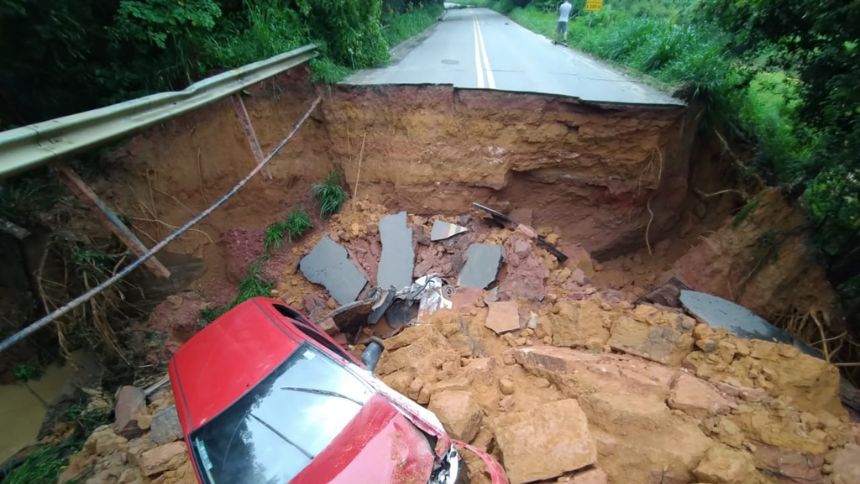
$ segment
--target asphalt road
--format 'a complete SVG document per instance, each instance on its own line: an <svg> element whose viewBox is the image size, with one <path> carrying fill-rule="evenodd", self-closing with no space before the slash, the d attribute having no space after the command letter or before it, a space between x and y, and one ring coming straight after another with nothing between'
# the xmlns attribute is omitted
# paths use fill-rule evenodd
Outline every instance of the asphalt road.
<svg viewBox="0 0 860 484"><path fill-rule="evenodd" d="M345 80L344 84L450 84L464 88L479 88L573 96L592 101L643 104L683 104L683 102L628 76L577 51L552 43L549 39L525 29L506 17L488 9L449 9L442 20L416 41L409 41L395 49L394 61L386 67L358 71Z"/></svg>

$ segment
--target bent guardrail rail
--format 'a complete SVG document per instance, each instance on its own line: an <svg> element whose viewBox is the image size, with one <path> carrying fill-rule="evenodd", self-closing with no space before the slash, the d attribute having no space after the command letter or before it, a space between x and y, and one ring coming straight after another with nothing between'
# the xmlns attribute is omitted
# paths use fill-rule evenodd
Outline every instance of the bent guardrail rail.
<svg viewBox="0 0 860 484"><path fill-rule="evenodd" d="M237 68L197 82L180 91L158 93L112 105L0 132L0 178L38 167L46 162L102 144L216 101L309 60L317 56L317 46L311 44L282 54Z"/></svg>

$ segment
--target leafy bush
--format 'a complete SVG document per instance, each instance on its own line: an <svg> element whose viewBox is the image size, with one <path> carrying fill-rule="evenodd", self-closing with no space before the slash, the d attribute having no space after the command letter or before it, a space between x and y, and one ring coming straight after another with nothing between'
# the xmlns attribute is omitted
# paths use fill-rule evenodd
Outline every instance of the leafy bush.
<svg viewBox="0 0 860 484"><path fill-rule="evenodd" d="M24 364L17 364L14 369L14 374L17 381L25 383L40 378L44 373L42 368L36 365Z"/></svg>
<svg viewBox="0 0 860 484"><path fill-rule="evenodd" d="M313 224L308 213L302 209L296 209L289 214L285 222L288 239L291 242L300 238L309 230L313 228Z"/></svg>
<svg viewBox="0 0 860 484"><path fill-rule="evenodd" d="M204 76L259 60L314 41L320 48L321 56L312 63L315 81L335 82L343 78L349 70L374 66L386 62L390 43L397 42L427 27L441 11L441 2L394 1L400 9L386 12L387 28L383 34L382 0L254 0L69 0L62 2L46 2L42 0L17 0L0 3L0 56L5 62L0 72L0 128L35 122L162 90L179 89Z"/></svg>
<svg viewBox="0 0 860 484"><path fill-rule="evenodd" d="M249 265L245 275L240 281L237 289L237 293L233 300L223 306L214 307L207 307L201 310L199 316L199 322L201 326L205 326L236 306L254 297L267 297L271 296L271 291L275 288L274 284L262 278L260 274L261 266L266 260L268 256L264 254L263 256L259 257Z"/></svg>
<svg viewBox="0 0 860 484"><path fill-rule="evenodd" d="M320 216L325 219L338 212L348 198L347 194L342 186L342 174L337 172L333 172L328 175L323 183L312 185L312 192L320 207Z"/></svg>
<svg viewBox="0 0 860 484"><path fill-rule="evenodd" d="M383 18L383 22L384 26L383 30L385 38L389 45L394 46L430 27L444 12L442 5L436 4L432 4L425 6L419 6L419 8L408 7L405 12L396 12L389 10Z"/></svg>
<svg viewBox="0 0 860 484"><path fill-rule="evenodd" d="M310 217L303 209L297 209L290 212L285 220L273 223L268 226L264 235L264 247L267 251L272 249L281 247L285 238L292 242L302 236L305 232L313 227Z"/></svg>

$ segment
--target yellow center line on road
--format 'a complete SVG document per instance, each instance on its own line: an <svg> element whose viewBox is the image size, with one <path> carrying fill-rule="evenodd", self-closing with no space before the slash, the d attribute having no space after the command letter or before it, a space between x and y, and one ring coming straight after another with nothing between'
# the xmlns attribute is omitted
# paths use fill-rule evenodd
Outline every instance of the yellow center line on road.
<svg viewBox="0 0 860 484"><path fill-rule="evenodd" d="M494 77L487 53L485 44L480 25L475 17L475 22L477 33L478 41L480 45L480 50L484 68L486 73L487 83L487 87L494 90L496 87Z"/></svg>
<svg viewBox="0 0 860 484"><path fill-rule="evenodd" d="M484 88L484 79L482 66L481 61L480 44L479 42L477 20L473 15L473 28L475 51L475 59L477 82L477 88Z"/></svg>

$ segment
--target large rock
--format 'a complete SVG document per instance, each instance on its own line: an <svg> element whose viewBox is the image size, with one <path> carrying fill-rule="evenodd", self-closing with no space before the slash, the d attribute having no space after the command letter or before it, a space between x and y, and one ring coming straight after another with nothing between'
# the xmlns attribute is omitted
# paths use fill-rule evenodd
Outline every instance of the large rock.
<svg viewBox="0 0 860 484"><path fill-rule="evenodd" d="M153 418L150 427L150 432L149 436L153 443L159 445L175 441L181 439L183 435L175 406L172 405L156 413Z"/></svg>
<svg viewBox="0 0 860 484"><path fill-rule="evenodd" d="M496 440L509 478L512 483L519 483L551 478L595 463L597 459L597 448L589 431L587 419L575 399L567 399L541 405L526 411L509 413L499 417L494 423Z"/></svg>
<svg viewBox="0 0 860 484"><path fill-rule="evenodd" d="M145 394L141 389L131 386L122 386L118 392L116 397L114 431L119 434L127 438L133 438L142 434L142 431L138 425L138 420L139 416L147 412Z"/></svg>
<svg viewBox="0 0 860 484"><path fill-rule="evenodd" d="M669 366L679 366L685 358L693 349L693 342L692 331L695 326L695 320L677 312L666 310L662 310L652 305L638 305L631 316L620 316L613 323L608 344L614 349L652 360Z"/></svg>
<svg viewBox="0 0 860 484"><path fill-rule="evenodd" d="M765 482L757 472L751 454L719 445L715 445L706 452L705 456L693 472L694 476L700 481L704 483L724 484Z"/></svg>
<svg viewBox="0 0 860 484"><path fill-rule="evenodd" d="M555 383L568 394L576 396L598 391L625 393L635 391L645 394L653 394L659 400L665 400L678 371L649 361L627 355L604 353L598 354L590 352L549 346L535 346L517 349L514 354L518 363L530 372L546 378Z"/></svg>
<svg viewBox="0 0 860 484"><path fill-rule="evenodd" d="M143 452L139 461L140 468L144 475L151 477L166 471L176 469L183 465L188 459L185 442L171 442Z"/></svg>
<svg viewBox="0 0 860 484"><path fill-rule="evenodd" d="M428 408L439 418L445 429L453 438L467 442L474 439L481 427L483 413L470 392L450 390L436 393L431 396Z"/></svg>
<svg viewBox="0 0 860 484"><path fill-rule="evenodd" d="M593 468L575 474L570 481L571 484L608 484L608 477L602 469L597 468Z"/></svg>
<svg viewBox="0 0 860 484"><path fill-rule="evenodd" d="M824 464L823 456L798 452L769 445L756 443L754 454L755 466L766 474L781 477L781 482L790 483L817 483L822 482L822 468Z"/></svg>
<svg viewBox="0 0 860 484"><path fill-rule="evenodd" d="M833 484L853 484L860 483L860 446L854 444L851 444L837 451L831 465L831 479Z"/></svg>
<svg viewBox="0 0 860 484"><path fill-rule="evenodd" d="M696 418L703 418L713 415L725 414L731 410L733 403L725 397L712 385L705 381L681 371L674 384L667 403L672 408L680 410Z"/></svg>
<svg viewBox="0 0 860 484"><path fill-rule="evenodd" d="M543 323L552 336L552 343L557 346L580 346L599 349L605 345L610 335L609 330L612 324L614 314L601 308L599 301L589 299L575 302L567 301L561 301L557 303L558 312L549 314L544 317Z"/></svg>
<svg viewBox="0 0 860 484"><path fill-rule="evenodd" d="M486 319L485 326L490 329L499 334L520 329L519 307L516 301L505 301L503 302L492 302L488 303L488 313Z"/></svg>

